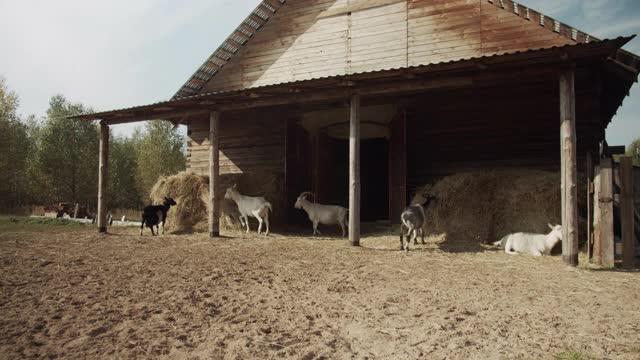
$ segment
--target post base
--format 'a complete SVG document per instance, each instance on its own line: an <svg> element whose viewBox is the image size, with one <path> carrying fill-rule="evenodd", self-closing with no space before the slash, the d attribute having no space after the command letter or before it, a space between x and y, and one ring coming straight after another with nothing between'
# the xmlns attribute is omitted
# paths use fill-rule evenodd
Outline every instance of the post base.
<svg viewBox="0 0 640 360"><path fill-rule="evenodd" d="M350 241L350 245L353 246L358 247L360 246L360 242L358 241Z"/></svg>
<svg viewBox="0 0 640 360"><path fill-rule="evenodd" d="M107 233L107 228L105 227L100 227L99 229L99 233Z"/></svg>
<svg viewBox="0 0 640 360"><path fill-rule="evenodd" d="M211 237L209 238L216 238L220 237L220 232L218 231L212 231L214 232L210 232L209 236Z"/></svg>
<svg viewBox="0 0 640 360"><path fill-rule="evenodd" d="M570 266L578 266L579 261L578 260L578 254L574 254L576 255L563 255L563 259L566 264Z"/></svg>

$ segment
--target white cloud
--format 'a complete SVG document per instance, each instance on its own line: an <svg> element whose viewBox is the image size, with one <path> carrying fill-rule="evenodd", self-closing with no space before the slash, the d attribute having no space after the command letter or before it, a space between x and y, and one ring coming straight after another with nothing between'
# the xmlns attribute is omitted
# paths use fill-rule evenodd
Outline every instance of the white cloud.
<svg viewBox="0 0 640 360"><path fill-rule="evenodd" d="M57 1L41 0L0 0L0 76L6 76L10 87L18 92L22 101L21 113L42 115L47 107L49 98L56 93L62 93L71 99L102 110L143 104L169 98L196 68L257 4L260 0L192 0L188 1L168 0L112 0L108 1L62 0ZM180 65L155 68L168 59L182 59ZM184 32L184 38L176 37Z"/></svg>
<svg viewBox="0 0 640 360"><path fill-rule="evenodd" d="M554 17L558 17L566 12L570 10L575 9L579 6L580 0L523 0L522 5L531 7L533 9L541 12L547 15Z"/></svg>
<svg viewBox="0 0 640 360"><path fill-rule="evenodd" d="M594 35L603 38L610 38L620 36L626 36L639 33L640 31L640 18L631 18L626 20L614 22L608 22L604 25L592 27L589 32Z"/></svg>
<svg viewBox="0 0 640 360"><path fill-rule="evenodd" d="M600 23L605 23L610 21L617 15L624 11L630 4L629 0L618 0L614 1L608 0L590 0L586 1L582 1L581 6L583 14L587 21L596 21Z"/></svg>

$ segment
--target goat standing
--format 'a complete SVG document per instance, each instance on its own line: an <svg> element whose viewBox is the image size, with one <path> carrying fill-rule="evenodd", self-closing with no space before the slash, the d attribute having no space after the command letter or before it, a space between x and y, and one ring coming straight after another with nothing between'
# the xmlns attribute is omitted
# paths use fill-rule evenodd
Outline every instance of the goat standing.
<svg viewBox="0 0 640 360"><path fill-rule="evenodd" d="M424 231L423 227L426 220L425 209L435 197L431 196L427 196L424 204L419 204L411 205L403 210L401 214L400 242L401 246L400 249L403 250L408 251L412 235L413 234L414 245L417 245L417 233L420 232L422 244L425 244L424 237ZM403 235L403 230L404 226L408 229L406 247L404 246Z"/></svg>
<svg viewBox="0 0 640 360"><path fill-rule="evenodd" d="M263 220L266 225L266 231L265 235L269 235L269 212L272 212L272 205L264 197L252 197L243 195L238 192L235 184L232 188L227 188L225 195L225 199L231 199L237 204L240 215L239 219L242 226L246 226L246 232L250 232L248 219L247 215L251 214L259 221L258 234L260 234L262 230Z"/></svg>
<svg viewBox="0 0 640 360"><path fill-rule="evenodd" d="M151 229L152 235L156 235L153 230L153 226L156 226L159 234L159 223L162 222L162 233L164 234L165 230L164 227L166 219L167 214L171 206L178 205L172 198L165 197L162 205L150 205L144 208L142 213L141 236L145 225Z"/></svg>
<svg viewBox="0 0 640 360"><path fill-rule="evenodd" d="M549 255L554 246L560 241L562 240L562 226L560 225L553 226L549 223L548 225L551 230L548 234L517 233L511 234L504 237L499 241L493 243L494 246L504 247L505 254L516 255L519 253L529 254L535 256Z"/></svg>
<svg viewBox="0 0 640 360"><path fill-rule="evenodd" d="M330 225L337 224L341 226L342 232L342 237L346 236L348 210L343 207L335 205L324 205L310 202L307 198L309 196L315 196L309 192L304 192L298 197L294 207L297 209L304 209L307 213L313 225L313 235L321 234L318 228L319 223Z"/></svg>

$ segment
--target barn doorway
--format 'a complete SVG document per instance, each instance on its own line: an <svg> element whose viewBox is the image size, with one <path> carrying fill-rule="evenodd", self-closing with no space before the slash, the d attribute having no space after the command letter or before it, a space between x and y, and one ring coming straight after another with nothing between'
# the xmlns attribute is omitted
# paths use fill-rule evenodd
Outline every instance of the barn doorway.
<svg viewBox="0 0 640 360"><path fill-rule="evenodd" d="M320 203L338 205L348 207L349 203L349 116L348 109L338 108L303 113L298 119L290 119L287 129L287 156L286 169L288 201L292 206L299 194L304 191L310 191L316 194L316 200ZM361 222L390 221L390 201L390 150L391 122L397 112L393 106L387 105L362 107L360 164L361 190ZM288 215L289 223L299 225L309 224L305 213L291 208Z"/></svg>
<svg viewBox="0 0 640 360"><path fill-rule="evenodd" d="M389 220L389 169L388 164L389 152L389 145L387 139L383 138L361 139L361 222L371 222ZM323 176L325 185L321 185L323 197L330 203L348 206L349 190L349 140L331 138L328 140L330 153L328 157L330 168L327 168L326 176Z"/></svg>

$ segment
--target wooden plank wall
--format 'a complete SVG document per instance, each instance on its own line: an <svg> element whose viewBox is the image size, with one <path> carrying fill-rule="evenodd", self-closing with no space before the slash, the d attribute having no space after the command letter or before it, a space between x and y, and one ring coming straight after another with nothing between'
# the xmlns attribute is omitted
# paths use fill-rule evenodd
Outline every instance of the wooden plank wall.
<svg viewBox="0 0 640 360"><path fill-rule="evenodd" d="M553 22L549 19L541 26L539 16L534 12L527 21L524 14L517 15L509 8L514 6L511 1L504 0L506 10L484 0L297 0L287 2L220 71L200 92L206 92L244 88L322 77L448 61L527 49L564 45L574 41L553 31Z"/></svg>
<svg viewBox="0 0 640 360"><path fill-rule="evenodd" d="M223 114L220 125L220 175L270 171L284 173L285 163L285 137L286 119L276 112L259 114L254 112L245 112L241 114ZM188 128L187 170L199 174L209 176L209 159L208 150L209 146L208 133L209 125L207 119L192 121Z"/></svg>
<svg viewBox="0 0 640 360"><path fill-rule="evenodd" d="M469 89L439 94L431 94L416 102L409 113L407 121L407 160L409 190L434 178L464 171L514 167L527 167L558 171L560 163L560 131L558 90L557 82L552 79L548 82L514 84L497 88ZM581 92L576 108L578 121L577 130L579 163L583 164L587 149L596 148L600 136L604 136L602 125L595 121L593 107L595 94Z"/></svg>

